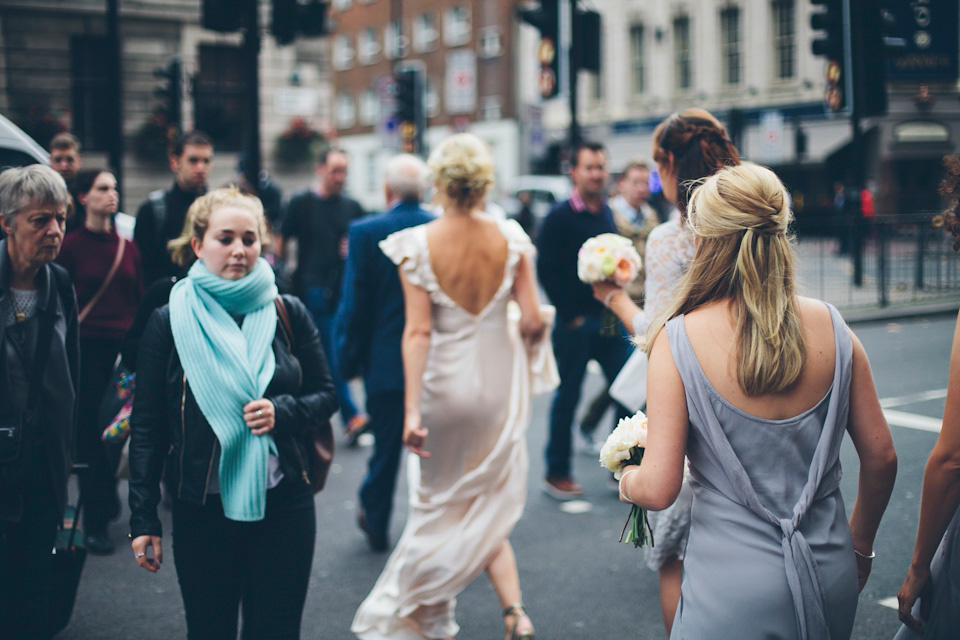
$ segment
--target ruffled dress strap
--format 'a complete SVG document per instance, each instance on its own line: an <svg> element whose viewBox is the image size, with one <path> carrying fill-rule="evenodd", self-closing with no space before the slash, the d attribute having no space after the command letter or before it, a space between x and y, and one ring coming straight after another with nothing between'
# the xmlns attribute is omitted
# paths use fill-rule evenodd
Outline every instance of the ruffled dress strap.
<svg viewBox="0 0 960 640"><path fill-rule="evenodd" d="M536 249L531 239L516 220L512 219L498 221L499 228L507 241L512 263L518 262L520 256L526 256L531 259L535 259L536 255Z"/></svg>
<svg viewBox="0 0 960 640"><path fill-rule="evenodd" d="M379 243L379 247L388 258L401 268L406 279L412 284L430 290L431 279L435 284L435 278L431 278L432 273L429 267L429 255L427 250L425 229L423 225L419 225L401 230L393 233Z"/></svg>

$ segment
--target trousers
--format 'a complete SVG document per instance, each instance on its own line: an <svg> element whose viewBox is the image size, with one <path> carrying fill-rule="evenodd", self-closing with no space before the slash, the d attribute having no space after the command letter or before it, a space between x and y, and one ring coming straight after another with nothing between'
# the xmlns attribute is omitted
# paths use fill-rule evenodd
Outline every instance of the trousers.
<svg viewBox="0 0 960 640"><path fill-rule="evenodd" d="M209 494L203 506L177 499L173 505L173 544L174 560L184 605L189 640L233 640L237 639L238 613L242 610L243 624L241 637L246 640L263 639L296 639L300 637L300 628L312 564L316 532L315 510L312 491L305 483L285 477L280 484L267 492L265 519L255 522L237 522L225 518L219 494Z"/></svg>

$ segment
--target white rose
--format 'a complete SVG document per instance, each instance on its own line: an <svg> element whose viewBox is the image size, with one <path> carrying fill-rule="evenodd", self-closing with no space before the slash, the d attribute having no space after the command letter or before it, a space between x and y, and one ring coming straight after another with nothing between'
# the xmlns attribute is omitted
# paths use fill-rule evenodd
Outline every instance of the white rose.
<svg viewBox="0 0 960 640"><path fill-rule="evenodd" d="M600 465L614 473L618 480L622 464L631 457L634 448L645 448L647 439L647 418L642 412L638 412L633 416L622 418L601 449L600 456Z"/></svg>

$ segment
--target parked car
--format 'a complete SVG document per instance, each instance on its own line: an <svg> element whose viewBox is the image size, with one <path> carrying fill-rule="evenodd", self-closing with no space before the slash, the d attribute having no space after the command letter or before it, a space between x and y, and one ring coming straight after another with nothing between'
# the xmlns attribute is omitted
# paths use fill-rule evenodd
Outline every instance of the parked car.
<svg viewBox="0 0 960 640"><path fill-rule="evenodd" d="M49 155L46 150L7 118L0 114L0 170L7 167L22 166L33 164L49 164Z"/></svg>
<svg viewBox="0 0 960 640"><path fill-rule="evenodd" d="M546 216L556 203L568 198L572 190L572 184L566 176L546 175L522 175L514 178L509 182L503 199L501 203L508 216L514 217L520 211L520 203L517 196L522 192L529 192L532 197L532 209L538 221Z"/></svg>

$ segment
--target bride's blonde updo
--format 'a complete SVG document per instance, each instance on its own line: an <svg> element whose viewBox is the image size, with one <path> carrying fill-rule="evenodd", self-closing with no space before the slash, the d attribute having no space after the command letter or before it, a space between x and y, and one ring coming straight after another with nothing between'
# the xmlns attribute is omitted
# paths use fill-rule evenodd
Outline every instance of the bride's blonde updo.
<svg viewBox="0 0 960 640"><path fill-rule="evenodd" d="M648 345L667 319L720 299L732 299L737 310L738 362L737 368L740 387L749 395L780 392L789 388L799 377L805 361L804 342L799 320L793 253L788 230L792 217L786 188L770 169L751 163L744 163L738 166L726 167L703 181L690 198L687 210L690 227L698 239L695 257L669 312L650 328Z"/></svg>
<svg viewBox="0 0 960 640"><path fill-rule="evenodd" d="M464 133L453 135L447 138L430 154L428 165L433 173L438 195L456 209L469 211L477 207L494 183L494 171L493 158L486 144L473 134Z"/></svg>

